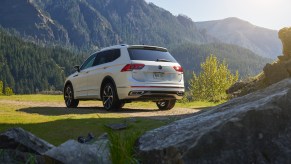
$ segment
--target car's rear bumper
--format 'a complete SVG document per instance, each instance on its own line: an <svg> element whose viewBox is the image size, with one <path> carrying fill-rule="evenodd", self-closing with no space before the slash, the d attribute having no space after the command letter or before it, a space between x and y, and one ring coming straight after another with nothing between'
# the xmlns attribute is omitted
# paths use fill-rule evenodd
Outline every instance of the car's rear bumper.
<svg viewBox="0 0 291 164"><path fill-rule="evenodd" d="M185 91L183 86L131 86L127 87L117 87L117 91L119 96L119 99L124 100L151 100L155 101L166 99L182 99Z"/></svg>

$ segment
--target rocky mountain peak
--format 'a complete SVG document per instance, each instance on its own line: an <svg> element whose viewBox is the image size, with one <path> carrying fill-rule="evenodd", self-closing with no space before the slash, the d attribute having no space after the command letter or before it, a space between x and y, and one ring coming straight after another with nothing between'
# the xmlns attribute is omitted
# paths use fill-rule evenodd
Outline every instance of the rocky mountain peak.
<svg viewBox="0 0 291 164"><path fill-rule="evenodd" d="M44 40L48 40L61 41L67 44L68 40L68 37L66 32L61 26L57 24L48 16L42 11L34 5L32 1L14 0L8 1L10 0L5 0L1 2L0 11L0 22L1 26L5 28L14 29L23 35L32 37L36 39Z"/></svg>
<svg viewBox="0 0 291 164"><path fill-rule="evenodd" d="M232 44L238 45L251 50L257 54L264 57L275 59L280 52L282 48L280 44L280 41L278 37L278 31L268 29L260 27L254 25L249 22L239 19L240 18L231 17L226 19L210 21L200 22L195 22L198 29L205 31L207 34L216 38L222 42Z"/></svg>

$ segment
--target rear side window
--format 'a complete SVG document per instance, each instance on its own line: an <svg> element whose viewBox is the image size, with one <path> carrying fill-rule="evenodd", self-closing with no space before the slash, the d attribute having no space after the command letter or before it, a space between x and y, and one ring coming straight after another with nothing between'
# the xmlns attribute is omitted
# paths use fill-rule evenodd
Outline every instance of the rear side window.
<svg viewBox="0 0 291 164"><path fill-rule="evenodd" d="M152 49L141 49L129 48L128 50L130 57L131 60L139 60L152 61L156 61L173 62L177 62L172 56L169 52L160 50Z"/></svg>
<svg viewBox="0 0 291 164"><path fill-rule="evenodd" d="M111 62L115 60L120 57L120 49L112 49L114 50L110 50L99 52L96 57L94 62L93 66L99 65Z"/></svg>

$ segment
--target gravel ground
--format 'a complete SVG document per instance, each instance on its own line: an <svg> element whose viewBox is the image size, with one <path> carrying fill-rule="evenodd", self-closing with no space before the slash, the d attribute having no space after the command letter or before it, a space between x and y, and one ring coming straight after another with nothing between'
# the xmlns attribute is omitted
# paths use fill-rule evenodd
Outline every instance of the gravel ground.
<svg viewBox="0 0 291 164"><path fill-rule="evenodd" d="M33 113L38 113L39 108L43 108L46 107L50 109L48 110L56 110L60 112L63 112L63 114L72 114L72 113L76 114L81 113L79 114L90 113L112 113L118 115L122 117L143 117L155 119L163 119L182 118L193 115L194 114L199 111L201 110L199 109L182 108L176 107L170 110L161 111L156 108L142 108L134 107L130 106L130 107L125 106L123 109L116 111L107 111L102 108L101 102L80 102L79 108L71 109L66 108L64 103L56 102L40 102L26 101L4 100L0 100L0 103L9 104L16 106L19 108L23 108L19 110L22 111L27 111L24 109L28 109Z"/></svg>

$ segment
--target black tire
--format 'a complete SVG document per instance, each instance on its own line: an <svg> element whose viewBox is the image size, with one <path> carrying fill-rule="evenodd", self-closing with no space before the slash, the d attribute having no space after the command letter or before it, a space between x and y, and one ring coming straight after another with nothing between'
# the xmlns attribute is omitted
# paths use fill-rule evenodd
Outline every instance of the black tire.
<svg viewBox="0 0 291 164"><path fill-rule="evenodd" d="M156 102L156 104L160 110L169 110L173 108L175 106L176 100L163 100Z"/></svg>
<svg viewBox="0 0 291 164"><path fill-rule="evenodd" d="M120 109L124 107L125 103L121 102L120 102L117 107Z"/></svg>
<svg viewBox="0 0 291 164"><path fill-rule="evenodd" d="M119 100L116 90L115 86L110 82L106 84L105 84L103 88L102 89L102 98L103 106L106 110L110 111L108 110L118 109L122 107L122 103Z"/></svg>
<svg viewBox="0 0 291 164"><path fill-rule="evenodd" d="M67 84L64 90L64 97L65 103L68 108L76 108L78 106L79 102L79 100L75 99L74 98L74 93L72 85L69 84L68 86Z"/></svg>

